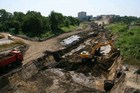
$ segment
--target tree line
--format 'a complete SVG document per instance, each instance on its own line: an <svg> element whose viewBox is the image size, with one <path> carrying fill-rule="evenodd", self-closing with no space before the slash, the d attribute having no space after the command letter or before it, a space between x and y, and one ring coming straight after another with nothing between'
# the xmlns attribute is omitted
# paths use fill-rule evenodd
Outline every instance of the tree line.
<svg viewBox="0 0 140 93"><path fill-rule="evenodd" d="M63 33L63 29L62 31L61 27L68 27L72 25L73 26L79 25L79 20L77 18L70 16L64 16L60 13L53 11L51 12L49 16L45 17L46 16L42 16L40 12L33 11L29 11L25 14L22 12L14 12L13 14L9 12L8 12L4 9L0 9L0 32L9 32L15 34L23 33L24 34L31 37L35 37L35 36L39 37L43 34L49 32L50 32L56 35L57 34Z"/></svg>
<svg viewBox="0 0 140 93"><path fill-rule="evenodd" d="M111 21L113 23L118 23L119 22L124 23L128 25L132 23L133 22L138 23L139 25L140 21L140 16L139 18L134 16L114 16Z"/></svg>

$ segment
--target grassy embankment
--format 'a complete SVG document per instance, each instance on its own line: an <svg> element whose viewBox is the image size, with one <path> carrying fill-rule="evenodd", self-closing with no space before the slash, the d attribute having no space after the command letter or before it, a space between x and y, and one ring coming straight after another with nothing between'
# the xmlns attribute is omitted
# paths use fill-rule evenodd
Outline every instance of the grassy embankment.
<svg viewBox="0 0 140 93"><path fill-rule="evenodd" d="M79 28L84 29L87 27L87 24L83 23L78 26L76 24L75 26L71 25L68 27L63 27L59 28L62 30L62 33L66 33L69 32L74 31ZM45 38L43 37L47 38L51 37L55 35L56 34L52 33L52 31L50 31L46 32L46 33L41 35L41 38Z"/></svg>
<svg viewBox="0 0 140 93"><path fill-rule="evenodd" d="M114 23L116 24L111 24L106 27L111 30L113 34L118 36L117 40L116 41L116 45L121 51L121 55L122 55L124 59L124 63L134 65L139 65L140 67L140 26L134 25L130 25L132 26L122 23Z"/></svg>

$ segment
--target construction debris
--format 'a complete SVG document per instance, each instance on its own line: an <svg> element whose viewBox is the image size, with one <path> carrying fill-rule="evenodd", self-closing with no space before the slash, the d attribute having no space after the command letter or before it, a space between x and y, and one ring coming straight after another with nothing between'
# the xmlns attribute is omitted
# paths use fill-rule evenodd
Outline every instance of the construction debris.
<svg viewBox="0 0 140 93"><path fill-rule="evenodd" d="M113 42L108 44L105 42L109 42L111 41L109 37L108 32L102 28L101 27L102 31L97 27L99 26L94 24L94 27L92 24L89 33L82 33L82 32L77 35L75 39L67 43L64 38L63 42L65 42L65 48L59 48L62 50L52 51L45 51L43 56L31 61L31 62L26 64L16 72L8 73L7 75L0 77L0 84L2 84L0 87L0 92L3 93L90 93L102 93L106 92L115 93L131 93L133 92L128 92L129 89L126 90L126 75L122 69L120 52L115 46ZM82 62L82 58L80 57L80 53L84 51L88 51L86 52L89 53L89 59L84 62ZM99 47L93 48L100 43L104 43L105 45ZM96 30L93 28L97 26ZM94 48L94 52L92 52L93 50ZM5 78L4 80L2 79ZM76 39L76 43L75 42Z"/></svg>

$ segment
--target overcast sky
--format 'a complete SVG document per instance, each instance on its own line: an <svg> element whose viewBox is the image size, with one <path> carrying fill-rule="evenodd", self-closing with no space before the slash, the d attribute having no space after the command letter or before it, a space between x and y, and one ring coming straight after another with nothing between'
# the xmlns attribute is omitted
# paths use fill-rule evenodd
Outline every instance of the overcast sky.
<svg viewBox="0 0 140 93"><path fill-rule="evenodd" d="M115 14L125 16L123 15L134 16L140 17L140 0L0 0L0 9L4 9L9 12L13 13L15 11L20 11L25 13L29 10L33 10L36 11L41 12L42 15L47 16L49 15L52 10L62 13L63 15L70 16L74 16L76 17L78 12L83 11L87 12L88 15L92 15L95 16L103 14Z"/></svg>

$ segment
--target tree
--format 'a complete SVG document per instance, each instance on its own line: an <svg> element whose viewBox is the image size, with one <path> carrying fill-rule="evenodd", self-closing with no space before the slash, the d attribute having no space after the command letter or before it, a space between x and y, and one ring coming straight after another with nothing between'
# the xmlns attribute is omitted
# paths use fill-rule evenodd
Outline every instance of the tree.
<svg viewBox="0 0 140 93"><path fill-rule="evenodd" d="M20 33L19 32L20 26L20 22L15 20L10 20L12 21L7 21L5 24L6 28L5 29L10 32L16 34Z"/></svg>
<svg viewBox="0 0 140 93"><path fill-rule="evenodd" d="M3 9L0 9L0 23L3 23L8 20L12 18L12 14Z"/></svg>
<svg viewBox="0 0 140 93"><path fill-rule="evenodd" d="M50 15L48 16L50 17L46 17L42 16L40 12L33 11L29 11L25 14L21 12L14 12L12 16L12 13L5 11L7 10L1 9L0 10L0 31L7 31L11 33L18 34L20 30L20 32L22 32L27 35L33 37L38 36L36 37L44 36L41 34L45 34L49 32L49 33L58 34L63 33L63 29L61 28L65 27L69 27L71 25L76 26L74 25L79 25L79 20L77 18L64 16L60 13L59 13L52 11Z"/></svg>
<svg viewBox="0 0 140 93"><path fill-rule="evenodd" d="M43 29L44 32L49 31L51 31L49 20L49 18L47 17L42 17Z"/></svg>
<svg viewBox="0 0 140 93"><path fill-rule="evenodd" d="M50 15L49 16L49 20L51 27L51 29L55 35L56 34L59 33L57 31L59 28L60 25L61 27L64 22L64 18L62 14L61 13L57 13L53 11L52 11Z"/></svg>
<svg viewBox="0 0 140 93"><path fill-rule="evenodd" d="M3 31L3 26L0 22L0 31Z"/></svg>
<svg viewBox="0 0 140 93"><path fill-rule="evenodd" d="M23 21L23 17L24 19L25 14L21 12L14 12L13 15L13 19L19 21L21 24Z"/></svg>
<svg viewBox="0 0 140 93"><path fill-rule="evenodd" d="M7 31L5 30L9 28L6 27L9 27L4 24L7 24L5 23L11 20L12 18L12 14L3 9L0 9L0 23L1 25L0 30L3 31Z"/></svg>
<svg viewBox="0 0 140 93"><path fill-rule="evenodd" d="M77 19L71 16L68 16L68 19L70 23L70 25L79 25L80 21Z"/></svg>
<svg viewBox="0 0 140 93"><path fill-rule="evenodd" d="M65 22L65 26L68 27L70 26L70 23L68 19L66 19Z"/></svg>
<svg viewBox="0 0 140 93"><path fill-rule="evenodd" d="M25 15L22 27L23 32L27 34L29 36L40 36L43 31L43 25L40 13L32 11L30 12L31 11L27 12L26 17Z"/></svg>

